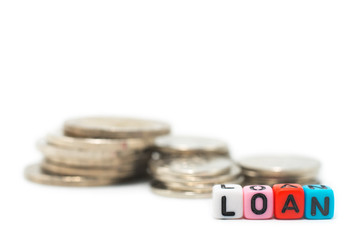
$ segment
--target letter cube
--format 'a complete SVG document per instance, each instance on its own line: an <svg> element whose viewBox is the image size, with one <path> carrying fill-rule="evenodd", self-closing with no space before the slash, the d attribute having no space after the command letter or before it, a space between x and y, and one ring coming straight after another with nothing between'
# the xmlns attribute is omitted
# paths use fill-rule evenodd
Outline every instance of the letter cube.
<svg viewBox="0 0 360 240"><path fill-rule="evenodd" d="M274 212L275 218L280 219L298 219L303 217L304 213L304 191L301 185L297 184L276 184L273 186L274 198L275 203L274 206Z"/></svg>
<svg viewBox="0 0 360 240"><path fill-rule="evenodd" d="M236 184L220 184L214 186L212 194L213 196L213 217L221 219L232 219L241 218L243 215L243 190L241 186Z"/></svg>
<svg viewBox="0 0 360 240"><path fill-rule="evenodd" d="M274 204L274 200L273 191L271 187L266 185L253 185L249 186L245 186L243 189L244 199L244 217L248 219L267 219L272 218L273 214Z"/></svg>
<svg viewBox="0 0 360 240"><path fill-rule="evenodd" d="M305 185L303 187L305 195L305 218L310 219L331 219L334 214L334 195L333 191L330 187L323 185Z"/></svg>

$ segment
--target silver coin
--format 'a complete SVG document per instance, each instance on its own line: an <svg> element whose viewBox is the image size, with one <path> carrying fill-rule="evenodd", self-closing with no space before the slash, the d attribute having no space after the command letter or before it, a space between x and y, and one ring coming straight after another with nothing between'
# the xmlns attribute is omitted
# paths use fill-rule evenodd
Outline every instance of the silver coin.
<svg viewBox="0 0 360 240"><path fill-rule="evenodd" d="M204 177L187 175L187 176L178 175L178 176L163 174L159 174L156 172L151 172L153 177L157 180L164 182L175 182L184 183L191 184L189 183L196 184L218 184L226 182L229 182L241 176L241 169L235 164L234 163L231 167L230 172L226 174L215 176L209 176Z"/></svg>
<svg viewBox="0 0 360 240"><path fill-rule="evenodd" d="M291 183L296 183L301 185L316 184L320 184L320 182L319 180L315 178L303 179L266 179L260 178L262 179L256 178L245 178L243 185L267 185L271 186L276 184Z"/></svg>
<svg viewBox="0 0 360 240"><path fill-rule="evenodd" d="M66 168L81 169L85 169L100 170L118 172L122 172L133 171L140 168L146 169L147 165L146 162L139 164L141 163L136 164L132 163L127 163L122 165L114 166L109 166L111 167L105 166L95 166L91 165L85 166L77 166L71 165L64 163L61 162L61 163L54 161L51 159L46 159L46 158L42 161L51 164L51 165L62 166Z"/></svg>
<svg viewBox="0 0 360 240"><path fill-rule="evenodd" d="M25 170L25 177L29 180L37 183L49 185L66 186L98 186L109 185L114 184L119 182L119 179L101 178L95 178L79 176L71 176L57 175L46 173L42 170L40 164L35 164L28 166Z"/></svg>
<svg viewBox="0 0 360 240"><path fill-rule="evenodd" d="M202 183L197 183L195 184L191 182L184 183L178 182L162 182L163 185L169 188L177 190L188 191L193 191L197 190L206 191L212 191L212 187L216 184L214 183L210 183L206 184ZM227 182L219 183L215 183L218 184L242 184L244 181L244 177L242 176L239 177L234 179Z"/></svg>
<svg viewBox="0 0 360 240"><path fill-rule="evenodd" d="M286 182L297 182L297 181L301 182L308 181L314 179L313 177L271 177L252 177L246 176L247 181L248 180L255 181L265 181L274 182L276 181L281 183Z"/></svg>
<svg viewBox="0 0 360 240"><path fill-rule="evenodd" d="M79 176L107 178L126 178L136 174L133 170L108 169L94 168L81 168L69 167L62 165L58 165L51 163L47 161L44 161L41 166L44 171L50 173L60 175L72 175Z"/></svg>
<svg viewBox="0 0 360 240"><path fill-rule="evenodd" d="M102 150L101 151L95 150L79 149L75 149L67 148L49 144L46 142L42 140L41 140L37 143L37 147L40 152L41 152L46 156L47 156L51 157L52 155L72 158L79 159L96 159L103 160L112 159L116 158L118 152L114 151L110 151Z"/></svg>
<svg viewBox="0 0 360 240"><path fill-rule="evenodd" d="M212 191L203 191L205 192L197 191L182 191L169 188L168 188L160 183L158 182L155 182L151 183L151 190L156 194L163 196L175 198L193 198L191 199L200 198L211 198L212 194Z"/></svg>
<svg viewBox="0 0 360 240"><path fill-rule="evenodd" d="M295 177L299 176L306 177L315 177L318 172L320 167L320 163L318 160L306 157L290 155L263 155L259 156L256 156L239 159L239 163L243 170L243 174L247 176L254 177Z"/></svg>
<svg viewBox="0 0 360 240"><path fill-rule="evenodd" d="M224 174L229 172L231 167L233 163L231 159L221 157L205 158L193 157L195 158L186 158L164 159L152 160L150 163L150 168L155 169L160 174L182 175L182 176L186 175L197 176L214 176Z"/></svg>
<svg viewBox="0 0 360 240"><path fill-rule="evenodd" d="M44 141L38 141L37 147L42 154L48 159L56 163L57 163L75 166L83 166L85 167L90 166L109 167L120 166L126 164L140 162L147 162L150 158L151 152L144 151L142 152L131 152L125 153L117 151L96 150L80 149L73 149L51 145Z"/></svg>
<svg viewBox="0 0 360 240"><path fill-rule="evenodd" d="M112 138L110 139L119 138L151 138L167 134L170 132L170 126L166 123L158 121L149 120L132 118L116 117L83 117L85 118L80 118L68 120L64 123L64 133L68 136L90 138Z"/></svg>
<svg viewBox="0 0 360 240"><path fill-rule="evenodd" d="M220 140L208 138L188 136L164 136L158 137L155 141L155 146L160 152L165 153L173 154L180 153L187 153L191 154L202 153L225 155L229 153L228 147L226 143Z"/></svg>
<svg viewBox="0 0 360 240"><path fill-rule="evenodd" d="M133 151L138 149L142 150L151 146L154 144L154 139L150 138L150 139L137 138L115 139L88 138L77 138L64 135L63 133L58 132L56 133L52 133L47 135L45 141L51 145L59 146L70 149L85 149L90 150L125 151Z"/></svg>
<svg viewBox="0 0 360 240"><path fill-rule="evenodd" d="M72 158L45 154L45 158L49 159L54 163L58 164L62 164L75 167L113 167L115 168L124 166L129 165L146 165L148 160L149 159L140 159L136 158L126 159L127 160L123 159L120 160L115 158L113 159L108 159L104 160L98 159L90 159L76 158Z"/></svg>

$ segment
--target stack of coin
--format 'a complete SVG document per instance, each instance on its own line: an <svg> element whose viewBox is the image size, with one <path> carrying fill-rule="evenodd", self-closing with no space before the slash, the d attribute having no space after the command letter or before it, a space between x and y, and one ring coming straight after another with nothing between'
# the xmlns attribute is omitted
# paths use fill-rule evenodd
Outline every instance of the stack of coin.
<svg viewBox="0 0 360 240"><path fill-rule="evenodd" d="M272 185L280 183L297 183L302 185L311 184L318 184L319 182L317 177L320 167L320 162L315 159L306 157L290 155L263 155L259 156L254 156L240 159L239 164L241 167L245 180L244 185L253 185L260 184L273 186Z"/></svg>
<svg viewBox="0 0 360 240"><path fill-rule="evenodd" d="M44 160L39 164L30 165L25 171L25 176L32 181L45 184L71 186L92 186L114 184L125 180L144 175L146 172L147 164L151 156L151 151L155 137L167 134L171 131L168 124L156 121L130 118L108 117L89 117L85 118L78 118L65 121L62 132L50 134L38 143L38 148L44 156Z"/></svg>
<svg viewBox="0 0 360 240"><path fill-rule="evenodd" d="M155 141L155 152L149 164L149 171L152 177L151 187L153 192L162 195L172 197L197 198L206 198L211 197L212 188L214 184L236 183L240 184L243 180L240 167L233 161L229 157L229 151L226 143L215 139L201 138L197 137L173 136L158 137Z"/></svg>

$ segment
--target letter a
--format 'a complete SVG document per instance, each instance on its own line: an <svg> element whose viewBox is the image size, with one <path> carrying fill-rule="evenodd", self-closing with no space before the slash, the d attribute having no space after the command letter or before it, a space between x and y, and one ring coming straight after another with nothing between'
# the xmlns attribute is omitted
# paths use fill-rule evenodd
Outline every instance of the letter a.
<svg viewBox="0 0 360 240"><path fill-rule="evenodd" d="M299 209L297 205L293 195L291 194L289 194L287 199L282 210L282 213L285 213L286 210L295 210L296 213L300 212L299 211ZM292 207L289 207L289 204L291 201Z"/></svg>

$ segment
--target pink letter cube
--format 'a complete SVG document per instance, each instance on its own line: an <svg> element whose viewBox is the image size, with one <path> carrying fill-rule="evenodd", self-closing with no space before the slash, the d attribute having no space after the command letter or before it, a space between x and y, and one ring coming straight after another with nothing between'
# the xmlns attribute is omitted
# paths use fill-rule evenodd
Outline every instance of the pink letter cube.
<svg viewBox="0 0 360 240"><path fill-rule="evenodd" d="M246 186L243 188L244 204L244 217L248 219L268 219L273 217L274 204L274 200L273 191L271 187L266 185L252 185L250 186Z"/></svg>

